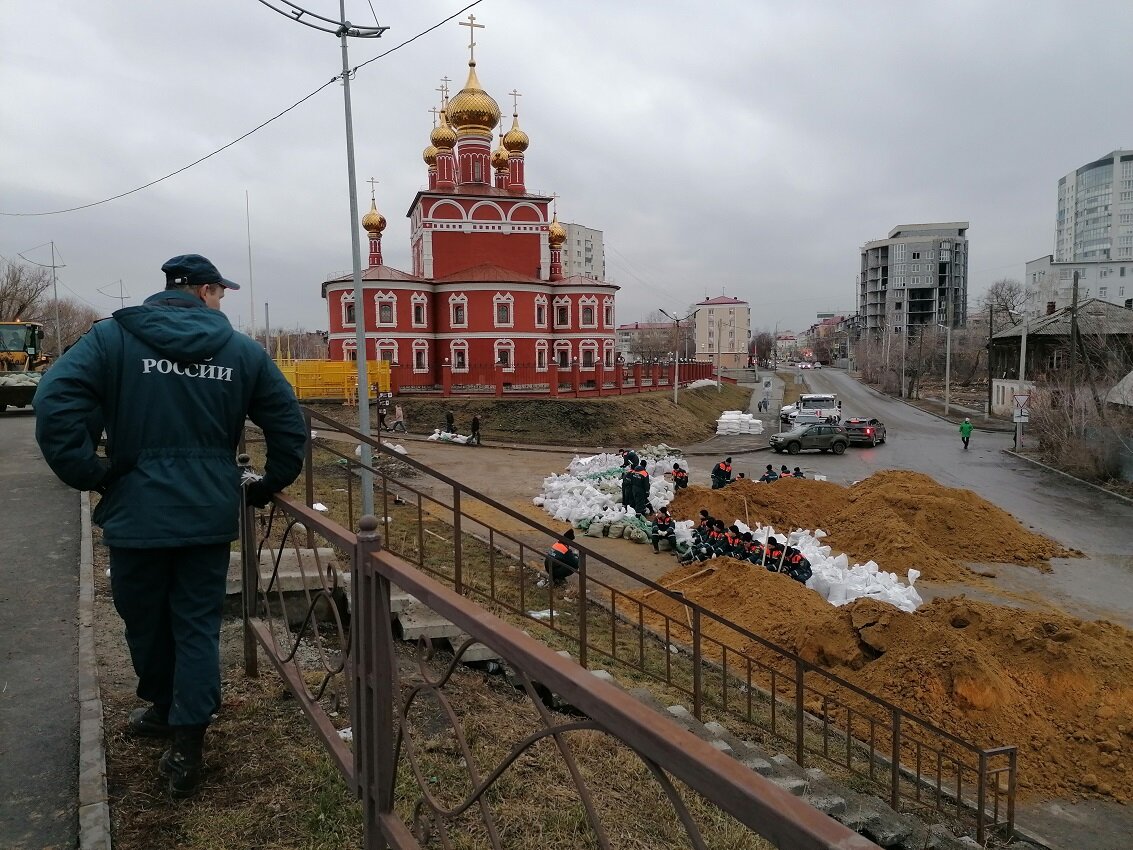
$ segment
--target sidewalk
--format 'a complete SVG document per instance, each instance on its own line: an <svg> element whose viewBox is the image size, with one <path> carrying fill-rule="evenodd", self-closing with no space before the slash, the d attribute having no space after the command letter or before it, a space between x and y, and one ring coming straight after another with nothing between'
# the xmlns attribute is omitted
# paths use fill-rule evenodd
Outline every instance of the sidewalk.
<svg viewBox="0 0 1133 850"><path fill-rule="evenodd" d="M0 846L7 848L73 848L79 846L80 732L79 619L80 495L59 482L43 460L34 439L34 415L18 412L0 415L6 446L0 458L0 504L7 532L0 567L0 620L3 624L4 649L0 675Z"/></svg>

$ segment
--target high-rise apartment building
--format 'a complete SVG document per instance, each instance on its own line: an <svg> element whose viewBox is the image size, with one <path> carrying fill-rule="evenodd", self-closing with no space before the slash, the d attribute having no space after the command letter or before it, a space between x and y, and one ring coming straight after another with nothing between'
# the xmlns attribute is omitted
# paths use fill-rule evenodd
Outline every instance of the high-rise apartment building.
<svg viewBox="0 0 1133 850"><path fill-rule="evenodd" d="M563 223L567 236L563 245L562 258L564 276L569 277L579 275L601 281L605 280L605 263L602 231L592 229L575 223Z"/></svg>
<svg viewBox="0 0 1133 850"><path fill-rule="evenodd" d="M718 363L721 368L738 368L746 366L748 361L748 346L751 335L750 326L750 306L747 302L734 297L721 295L697 302L694 320L695 338L695 356L697 360Z"/></svg>
<svg viewBox="0 0 1133 850"><path fill-rule="evenodd" d="M1066 262L1133 259L1133 150L1117 150L1083 166L1059 179L1054 263Z"/></svg>
<svg viewBox="0 0 1133 850"><path fill-rule="evenodd" d="M950 323L954 327L962 326L967 319L968 245L966 234L969 224L965 221L898 225L884 239L868 242L860 249L860 275L858 281L858 308L864 332L878 334L885 332L916 334L921 326Z"/></svg>

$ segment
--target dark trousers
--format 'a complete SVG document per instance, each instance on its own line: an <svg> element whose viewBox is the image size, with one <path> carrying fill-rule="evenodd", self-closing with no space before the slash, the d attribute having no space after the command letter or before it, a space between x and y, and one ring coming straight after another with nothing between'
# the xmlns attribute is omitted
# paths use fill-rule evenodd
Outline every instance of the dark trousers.
<svg viewBox="0 0 1133 850"><path fill-rule="evenodd" d="M157 549L133 549L114 547L110 548L111 582L114 604L126 626L126 637L138 683L136 695L162 709L168 707L170 726L204 725L220 707L219 636L231 545L223 544Z"/></svg>

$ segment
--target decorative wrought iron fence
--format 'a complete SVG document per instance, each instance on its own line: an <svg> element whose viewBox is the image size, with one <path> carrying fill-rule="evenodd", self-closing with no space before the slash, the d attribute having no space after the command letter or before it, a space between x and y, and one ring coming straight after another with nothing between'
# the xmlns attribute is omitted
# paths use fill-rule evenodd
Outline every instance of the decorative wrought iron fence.
<svg viewBox="0 0 1133 850"><path fill-rule="evenodd" d="M383 446L379 437L370 437L307 409L308 423L318 423L320 436L308 447L307 471L328 459L344 467L345 525L354 525L354 443L366 441L376 448L374 467L379 526L386 551L461 596L541 629L548 642L571 649L582 667L614 664L685 694L696 718L712 709L756 727L780 742L801 766L820 759L874 784L895 809L932 809L970 821L980 842L990 830L1013 830L1017 766L1015 747L982 748L877 697L685 598L678 589L662 586L573 541L580 553L576 595L544 583L544 553L560 535L553 529ZM313 476L307 474L305 502L312 504L316 498ZM305 521L323 517L305 507ZM328 428L347 442L327 439ZM402 472L382 463L396 460Z"/></svg>

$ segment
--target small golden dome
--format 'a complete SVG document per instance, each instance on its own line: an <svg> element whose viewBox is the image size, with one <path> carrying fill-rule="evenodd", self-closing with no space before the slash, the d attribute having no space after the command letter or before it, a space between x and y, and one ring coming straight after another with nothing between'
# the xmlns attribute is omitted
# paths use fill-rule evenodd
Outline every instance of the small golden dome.
<svg viewBox="0 0 1133 850"><path fill-rule="evenodd" d="M457 136L448 123L445 111L441 111L440 116L440 124L432 130L430 137L431 145L439 149L451 149L456 145Z"/></svg>
<svg viewBox="0 0 1133 850"><path fill-rule="evenodd" d="M457 133L461 137L473 134L490 134L499 122L501 114L499 107L495 100L482 89L475 70L475 62L470 61L468 79L465 85L447 104L446 110Z"/></svg>
<svg viewBox="0 0 1133 850"><path fill-rule="evenodd" d="M371 209L362 219L362 225L365 230L371 233L379 233L384 231L387 223L385 217L377 211L375 202L372 198Z"/></svg>
<svg viewBox="0 0 1133 850"><path fill-rule="evenodd" d="M437 147L431 144L423 150L422 155L424 162L430 166L434 166L436 162L438 151Z"/></svg>
<svg viewBox="0 0 1133 850"><path fill-rule="evenodd" d="M517 114L513 113L513 120L511 129L503 136L503 145L508 151L513 153L525 151L528 147L530 142L529 136L519 127L518 118Z"/></svg>
<svg viewBox="0 0 1133 850"><path fill-rule="evenodd" d="M566 229L557 221L557 212L553 218L548 231L548 239L551 247L560 247L567 238Z"/></svg>
<svg viewBox="0 0 1133 850"><path fill-rule="evenodd" d="M500 145L493 152L491 159L491 163L492 167L498 170L502 170L508 168L509 152Z"/></svg>

